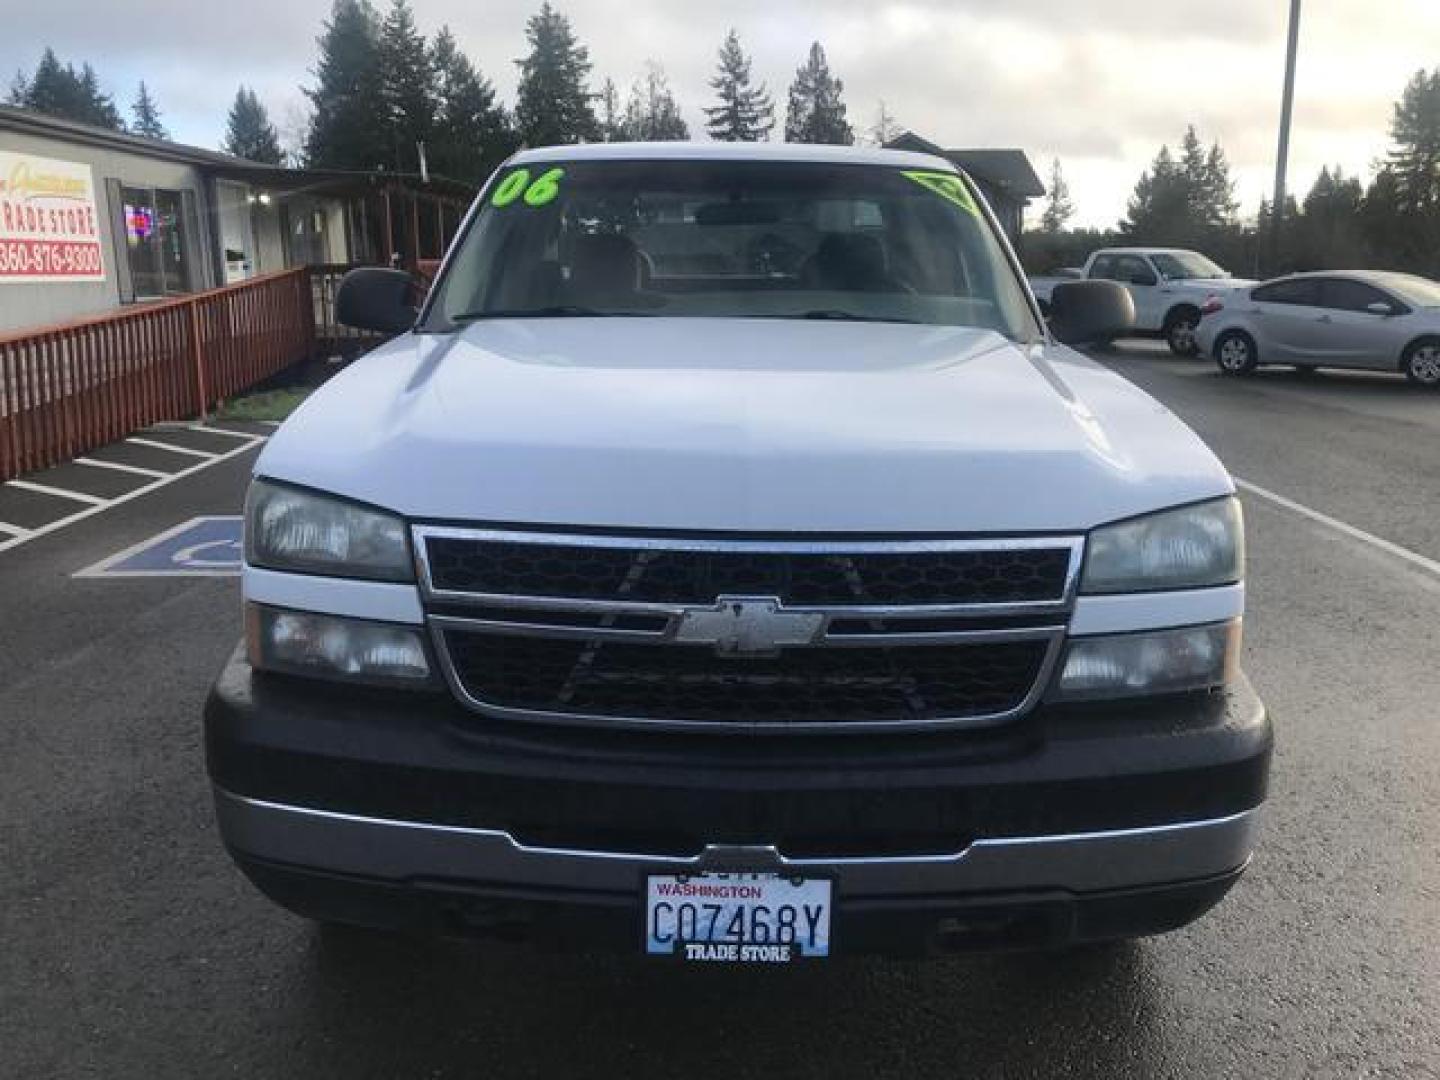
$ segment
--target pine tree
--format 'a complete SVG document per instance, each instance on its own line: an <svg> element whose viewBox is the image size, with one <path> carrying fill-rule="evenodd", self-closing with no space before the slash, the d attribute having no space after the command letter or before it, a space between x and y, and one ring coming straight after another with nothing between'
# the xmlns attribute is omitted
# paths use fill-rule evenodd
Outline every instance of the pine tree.
<svg viewBox="0 0 1440 1080"><path fill-rule="evenodd" d="M528 20L526 34L531 50L527 57L517 62L521 71L515 111L517 129L525 144L531 146L554 145L595 140L601 135L586 83L591 67L587 49L578 43L567 18L553 9L547 0L539 12Z"/></svg>
<svg viewBox="0 0 1440 1080"><path fill-rule="evenodd" d="M622 124L623 138L628 141L682 141L689 138L688 126L682 117L663 69L656 61L649 61L645 77L633 85Z"/></svg>
<svg viewBox="0 0 1440 1080"><path fill-rule="evenodd" d="M1228 160L1217 142L1206 150L1192 125L1185 134L1178 159L1163 145L1150 169L1140 178L1129 205L1127 218L1121 225L1122 233L1147 243L1197 247L1211 246L1217 237L1234 233L1237 208Z"/></svg>
<svg viewBox="0 0 1440 1080"><path fill-rule="evenodd" d="M98 79L92 67L87 62L78 72L72 64L61 64L53 50L47 47L33 75L27 78L21 71L11 85L11 103L50 115L120 131L126 128L111 98L99 89Z"/></svg>
<svg viewBox="0 0 1440 1080"><path fill-rule="evenodd" d="M277 165L284 163L284 155L279 143L278 134L263 105L253 91L242 85L238 90L227 117L227 132L223 147L227 153L256 162Z"/></svg>
<svg viewBox="0 0 1440 1080"><path fill-rule="evenodd" d="M435 75L438 104L429 159L435 173L479 185L494 167L514 150L516 141L510 119L503 107L497 103L494 89L459 49L448 27L443 27L436 35L430 54L430 63Z"/></svg>
<svg viewBox="0 0 1440 1080"><path fill-rule="evenodd" d="M599 96L600 110L598 121L601 140L607 142L622 141L625 136L625 121L619 102L618 92L613 79L606 77Z"/></svg>
<svg viewBox="0 0 1440 1080"><path fill-rule="evenodd" d="M799 68L790 89L784 140L793 143L833 144L850 145L855 141L853 131L846 118L846 108L842 99L843 83L831 75L823 48L818 41L812 44L806 63Z"/></svg>
<svg viewBox="0 0 1440 1080"><path fill-rule="evenodd" d="M398 171L418 171L418 144L430 142L438 106L435 97L435 80L430 51L416 26L408 0L393 0L380 29L379 57L385 125L391 150L390 159Z"/></svg>
<svg viewBox="0 0 1440 1080"><path fill-rule="evenodd" d="M886 102L882 99L877 102L876 118L870 129L869 140L872 145L883 148L904 134L905 129L889 110Z"/></svg>
<svg viewBox="0 0 1440 1080"><path fill-rule="evenodd" d="M100 90L98 78L92 66L87 62L82 65L79 81L86 122L119 131L125 131L125 124L112 98Z"/></svg>
<svg viewBox="0 0 1440 1080"><path fill-rule="evenodd" d="M1074 215L1075 209L1071 201L1068 184L1065 179L1059 158L1053 159L1049 189L1045 211L1042 216L1042 229L1045 233L1053 235L1062 231Z"/></svg>
<svg viewBox="0 0 1440 1080"><path fill-rule="evenodd" d="M1394 110L1390 134L1395 145L1388 157L1388 166L1394 177L1401 210L1425 214L1440 209L1440 68L1431 75L1421 70L1410 80Z"/></svg>
<svg viewBox="0 0 1440 1080"><path fill-rule="evenodd" d="M393 165L394 151L384 119L386 112L379 43L380 21L368 0L333 0L332 11L318 40L319 58L314 72L318 85L305 91L314 108L306 141L306 159L311 166L368 170Z"/></svg>
<svg viewBox="0 0 1440 1080"><path fill-rule="evenodd" d="M169 133L160 120L160 109L149 92L147 84L142 80L135 100L132 105L133 122L130 129L133 134L155 139L169 140Z"/></svg>
<svg viewBox="0 0 1440 1080"><path fill-rule="evenodd" d="M730 29L719 51L719 66L716 76L708 83L716 92L720 104L703 109L707 116L707 131L711 138L719 141L754 142L767 140L775 124L773 103L764 84L752 86L751 60L743 51L736 30Z"/></svg>

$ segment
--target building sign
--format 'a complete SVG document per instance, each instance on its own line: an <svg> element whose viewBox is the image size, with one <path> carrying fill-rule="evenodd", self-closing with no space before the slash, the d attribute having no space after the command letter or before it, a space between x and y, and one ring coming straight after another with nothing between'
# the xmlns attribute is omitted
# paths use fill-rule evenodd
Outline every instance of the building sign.
<svg viewBox="0 0 1440 1080"><path fill-rule="evenodd" d="M0 284L105 280L99 216L96 206L91 168L84 164L0 150Z"/></svg>

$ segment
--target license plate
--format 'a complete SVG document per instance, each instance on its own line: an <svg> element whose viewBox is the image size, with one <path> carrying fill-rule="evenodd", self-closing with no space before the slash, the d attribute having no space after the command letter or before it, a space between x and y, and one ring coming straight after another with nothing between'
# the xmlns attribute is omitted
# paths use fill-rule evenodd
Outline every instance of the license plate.
<svg viewBox="0 0 1440 1080"><path fill-rule="evenodd" d="M656 956L674 956L688 961L746 963L781 963L799 959L822 958L829 955L832 889L830 880L783 877L777 874L705 873L689 875L649 875L646 900L646 952Z"/></svg>

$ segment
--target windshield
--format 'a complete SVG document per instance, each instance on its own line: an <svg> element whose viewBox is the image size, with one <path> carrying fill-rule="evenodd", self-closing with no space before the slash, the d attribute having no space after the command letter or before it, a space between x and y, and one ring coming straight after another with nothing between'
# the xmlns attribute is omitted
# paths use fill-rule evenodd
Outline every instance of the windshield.
<svg viewBox="0 0 1440 1080"><path fill-rule="evenodd" d="M1014 272L967 182L954 173L871 165L713 160L594 160L581 162L547 162L505 169L482 195L483 200L429 308L424 329L447 330L478 319L512 317L643 316L860 320L982 327L1019 341L1040 336Z"/></svg>
<svg viewBox="0 0 1440 1080"><path fill-rule="evenodd" d="M1221 278L1229 276L1221 267L1202 255L1191 252L1175 252L1173 253L1156 253L1152 257L1155 266L1164 277L1170 280Z"/></svg>
<svg viewBox="0 0 1440 1080"><path fill-rule="evenodd" d="M1378 279L1379 283L1387 287L1400 296L1404 301L1417 307L1440 307L1440 283L1419 276L1406 274L1389 274Z"/></svg>

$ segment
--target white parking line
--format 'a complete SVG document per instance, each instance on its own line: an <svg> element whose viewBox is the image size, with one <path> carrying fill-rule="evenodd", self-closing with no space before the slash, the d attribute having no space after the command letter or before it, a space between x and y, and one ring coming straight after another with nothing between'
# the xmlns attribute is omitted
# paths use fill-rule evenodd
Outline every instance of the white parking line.
<svg viewBox="0 0 1440 1080"><path fill-rule="evenodd" d="M184 425L186 430L210 434L214 434L243 439L249 439L255 436L243 432L199 424Z"/></svg>
<svg viewBox="0 0 1440 1080"><path fill-rule="evenodd" d="M85 457L81 457L74 460L74 464L96 467L129 473L154 478L163 478L173 474L160 471L121 463L111 462Z"/></svg>
<svg viewBox="0 0 1440 1080"><path fill-rule="evenodd" d="M265 436L253 436L249 442L219 454L198 454L206 459L186 468L159 478L107 501L45 524L34 529L22 531L12 527L6 527L6 531L17 532L12 539L0 541L0 552L6 551L119 505L140 497L234 457L244 453L265 442ZM142 440L130 439L135 443Z"/></svg>
<svg viewBox="0 0 1440 1080"><path fill-rule="evenodd" d="M0 522L0 533L7 533L13 536L20 537L29 536L30 530L1 521Z"/></svg>
<svg viewBox="0 0 1440 1080"><path fill-rule="evenodd" d="M124 441L128 443L175 452L180 454L210 459L218 458L223 455L215 452L203 451L140 437L129 437Z"/></svg>
<svg viewBox="0 0 1440 1080"><path fill-rule="evenodd" d="M6 486L93 505L103 505L109 500L99 497L24 480L17 480L6 481Z"/></svg>
<svg viewBox="0 0 1440 1080"><path fill-rule="evenodd" d="M1309 507L1263 487L1237 478L1235 482L1237 487L1350 537L1372 546L1436 576L1440 576L1440 562L1425 556Z"/></svg>

